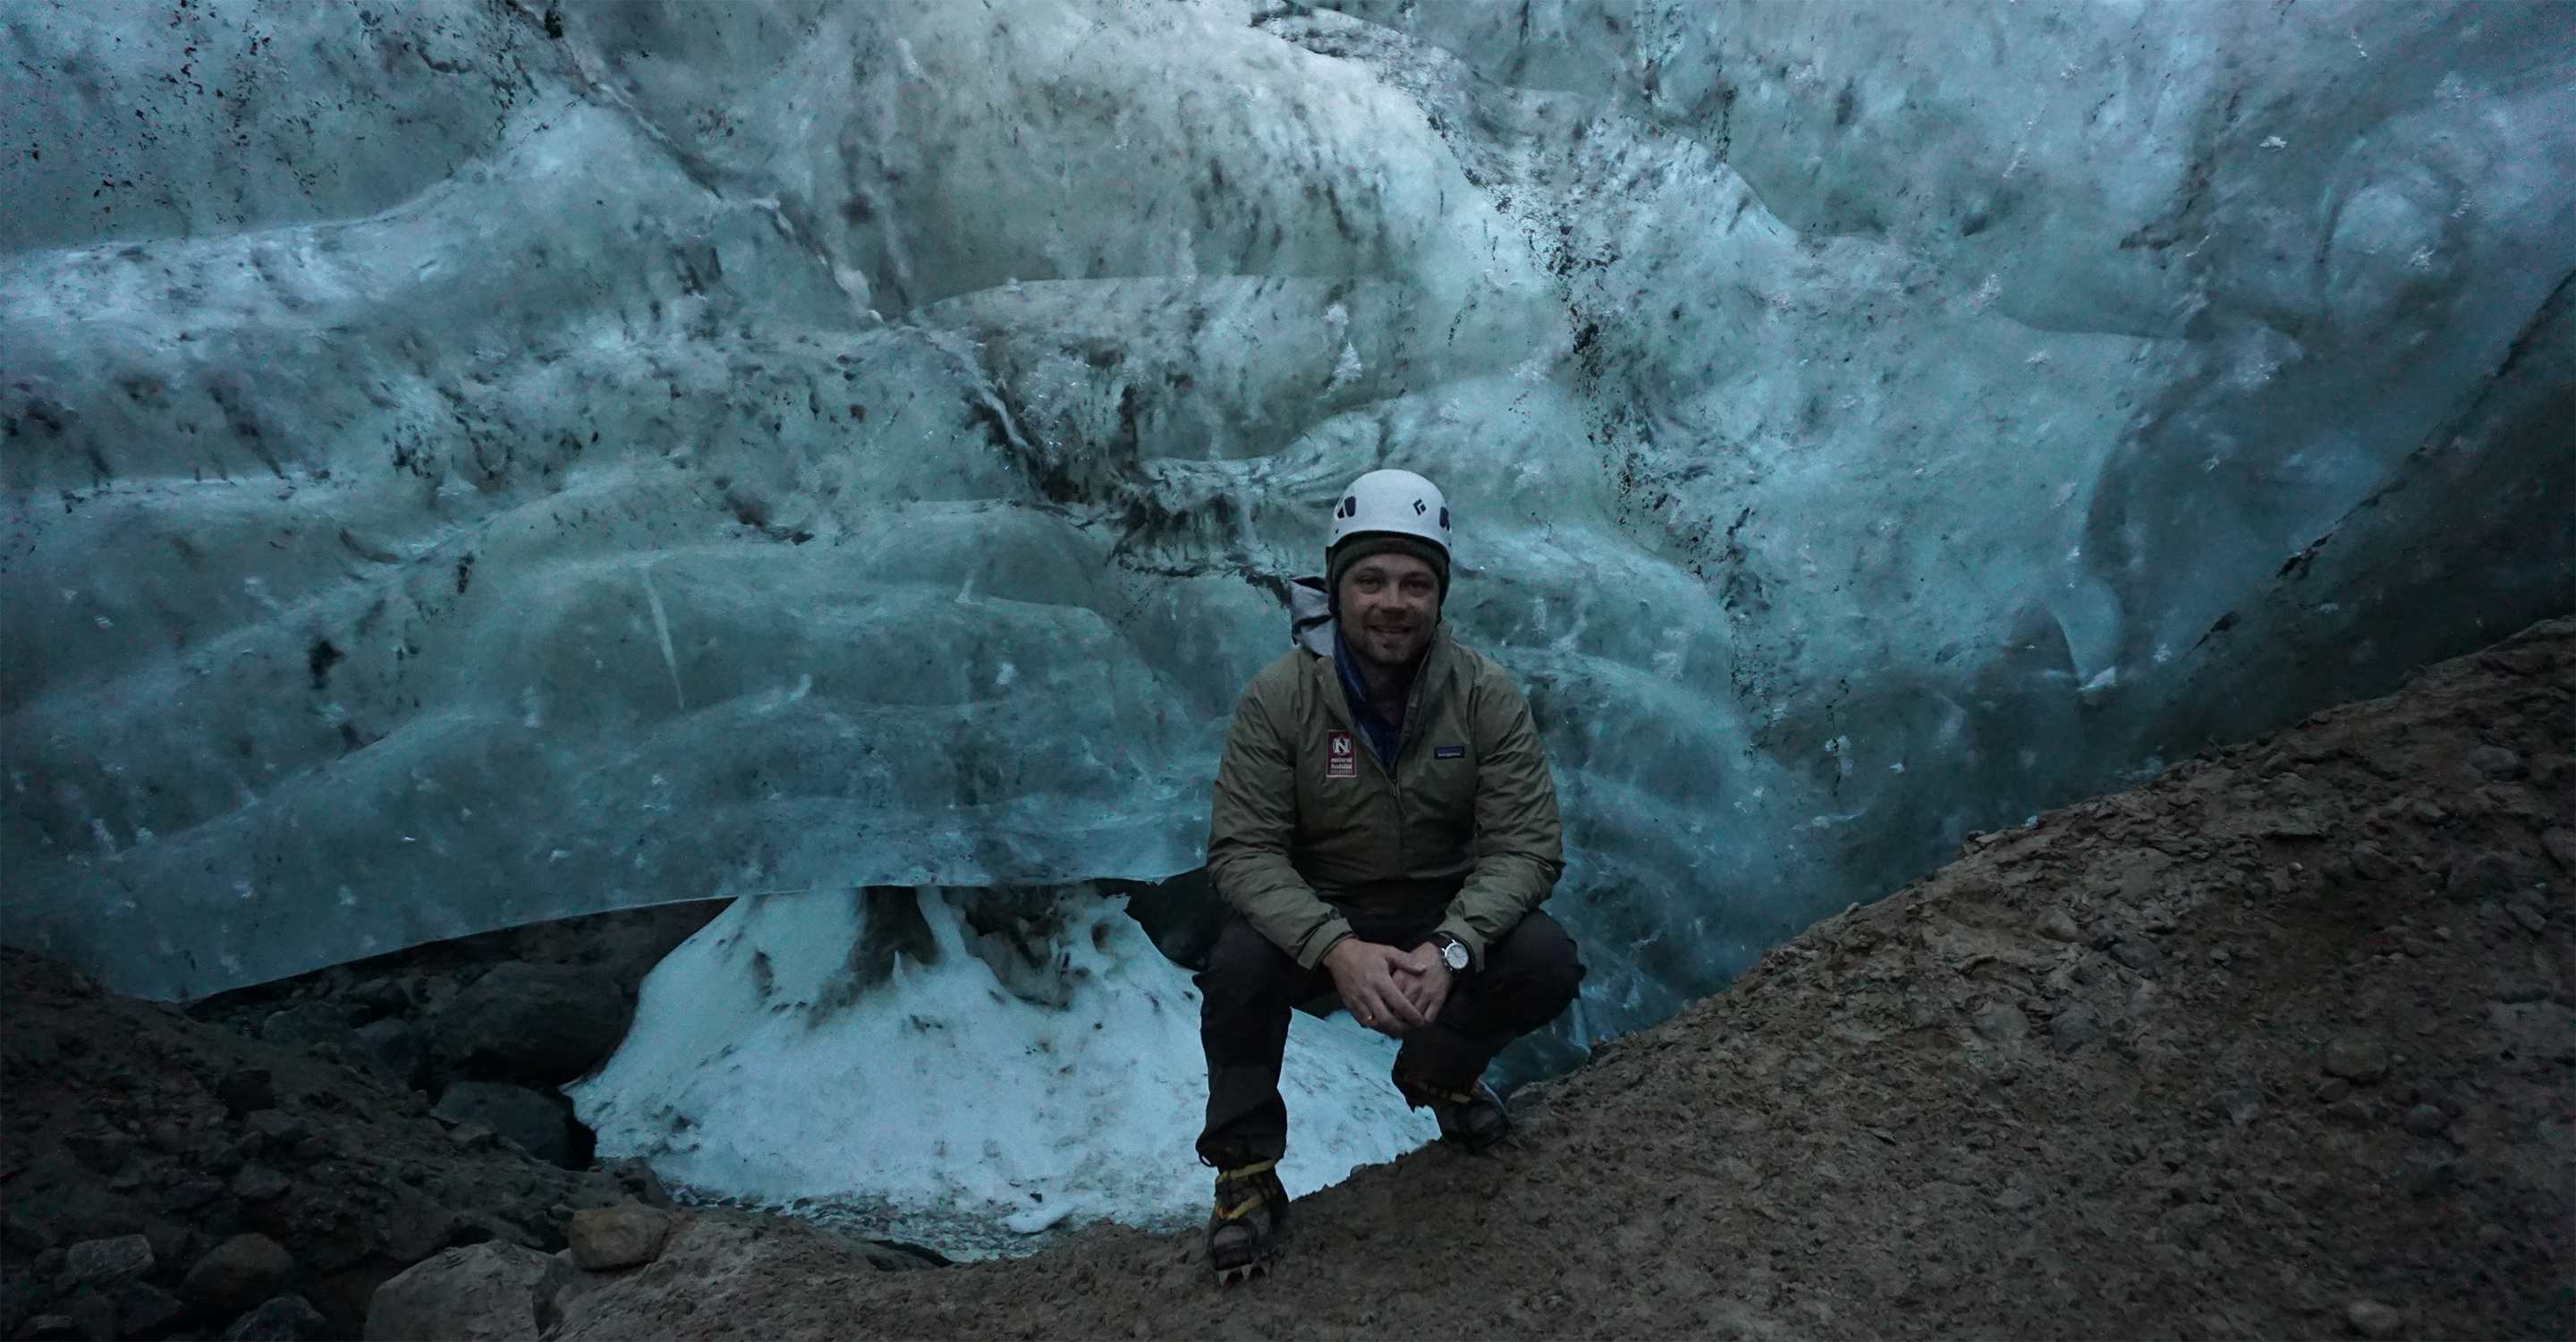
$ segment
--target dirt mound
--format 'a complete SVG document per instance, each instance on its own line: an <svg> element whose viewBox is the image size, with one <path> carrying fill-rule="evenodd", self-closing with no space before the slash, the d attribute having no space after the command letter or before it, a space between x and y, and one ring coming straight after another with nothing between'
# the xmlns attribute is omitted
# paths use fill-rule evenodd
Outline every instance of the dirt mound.
<svg viewBox="0 0 2576 1342"><path fill-rule="evenodd" d="M212 1335L261 1300L240 1293L300 1295L318 1307L335 1335L356 1336L377 1283L449 1245L496 1239L553 1252L575 1210L662 1195L644 1170L571 1172L535 1159L487 1126L447 1121L429 1113L425 1095L389 1089L356 1067L193 1020L171 1008L111 995L58 963L0 947L0 1080L9 1124L0 1146L7 1257L0 1261L0 1335L164 1336L179 1332Z"/></svg>
<svg viewBox="0 0 2576 1342"><path fill-rule="evenodd" d="M1971 840L1955 863L1875 904L1815 926L1715 998L1603 1050L1579 1073L1520 1093L1518 1141L1491 1158L1428 1150L1296 1203L1288 1257L1274 1278L1219 1295L1193 1240L1105 1227L1047 1255L930 1273L880 1274L834 1237L802 1226L699 1220L658 1262L583 1299L561 1336L1812 1335L2565 1337L2576 1331L2569 1216L2576 1151L2576 958L2571 958L2576 622L2557 621L2424 675L2398 696L2320 714L2273 738L2172 767L2143 787Z"/></svg>

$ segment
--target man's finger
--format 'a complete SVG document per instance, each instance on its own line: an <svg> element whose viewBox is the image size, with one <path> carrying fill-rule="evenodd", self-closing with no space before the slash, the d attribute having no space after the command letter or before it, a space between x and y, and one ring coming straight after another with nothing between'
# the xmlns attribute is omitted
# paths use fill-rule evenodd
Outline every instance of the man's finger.
<svg viewBox="0 0 2576 1342"><path fill-rule="evenodd" d="M1390 980L1385 986L1381 1002L1385 1014L1393 1022L1408 1026L1421 1024L1423 1017L1420 1008L1396 985Z"/></svg>

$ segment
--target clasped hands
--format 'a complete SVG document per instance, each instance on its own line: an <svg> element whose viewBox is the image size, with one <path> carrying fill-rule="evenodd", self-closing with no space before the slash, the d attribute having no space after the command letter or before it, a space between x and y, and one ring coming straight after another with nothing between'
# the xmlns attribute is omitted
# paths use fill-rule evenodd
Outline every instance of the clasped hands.
<svg viewBox="0 0 2576 1342"><path fill-rule="evenodd" d="M1452 985L1452 975L1438 951L1429 944L1410 952L1350 936L1336 945L1323 957L1344 1006L1364 1026L1397 1039L1437 1018Z"/></svg>

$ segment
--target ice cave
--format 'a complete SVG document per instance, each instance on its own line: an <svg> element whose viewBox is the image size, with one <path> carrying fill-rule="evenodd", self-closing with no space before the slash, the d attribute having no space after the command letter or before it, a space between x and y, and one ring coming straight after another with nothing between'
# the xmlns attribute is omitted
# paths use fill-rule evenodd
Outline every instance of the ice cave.
<svg viewBox="0 0 2576 1342"><path fill-rule="evenodd" d="M1437 479L1458 516L1449 626L1526 687L1565 809L1567 866L1551 903L1592 966L1577 1006L1495 1064L1499 1084L1546 1075L1722 986L1785 936L1931 869L1960 844L2576 608L2576 20L2547 4L1142 3L26 0L0 8L10 59L0 151L0 422L10 536L0 570L5 939L145 998L188 1000L442 939L672 901L735 900L652 972L617 1057L568 1089L606 1153L646 1156L675 1188L1004 1242L1068 1222L1200 1215L1191 955L1204 944L1209 777L1243 683L1287 646L1290 583L1318 570L1328 506L1353 475L1393 465ZM1391 1045L1338 1017L1299 1017L1289 1059L1300 1193L1420 1144L1430 1131L1383 1083Z"/></svg>

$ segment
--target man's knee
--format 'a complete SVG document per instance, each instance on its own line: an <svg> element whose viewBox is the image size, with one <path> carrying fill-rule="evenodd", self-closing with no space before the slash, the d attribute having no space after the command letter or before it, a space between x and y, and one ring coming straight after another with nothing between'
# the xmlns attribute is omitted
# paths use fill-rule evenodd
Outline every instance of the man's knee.
<svg viewBox="0 0 2576 1342"><path fill-rule="evenodd" d="M1532 1009L1545 1009L1543 1019L1551 1019L1573 1001L1587 970L1569 933L1547 913L1534 910L1489 951L1487 968L1520 984L1520 994Z"/></svg>
<svg viewBox="0 0 2576 1342"><path fill-rule="evenodd" d="M1241 916L1230 917L1209 952L1207 966L1193 978L1207 1009L1218 1012L1291 993L1306 974L1291 958Z"/></svg>

